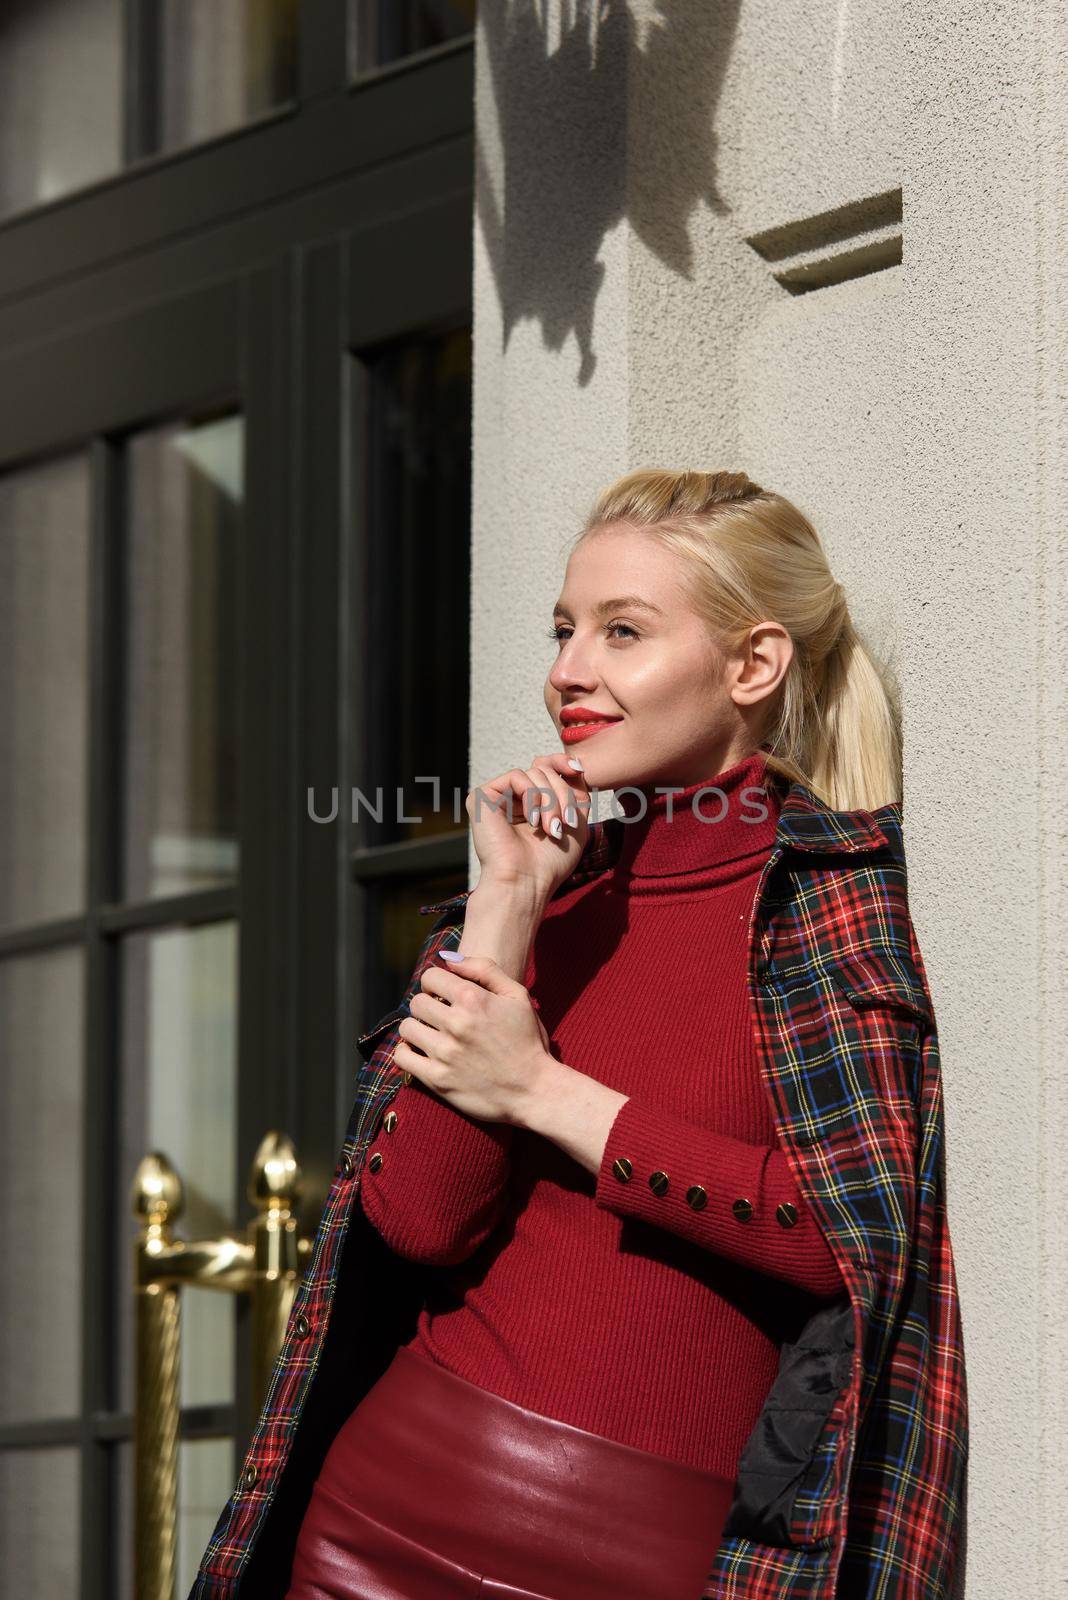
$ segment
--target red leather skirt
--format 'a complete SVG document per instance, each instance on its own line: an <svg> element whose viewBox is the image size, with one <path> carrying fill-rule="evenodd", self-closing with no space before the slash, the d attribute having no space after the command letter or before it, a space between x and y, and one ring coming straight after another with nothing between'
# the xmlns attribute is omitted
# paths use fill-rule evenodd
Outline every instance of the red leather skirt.
<svg viewBox="0 0 1068 1600"><path fill-rule="evenodd" d="M476 1596L518 1600L699 1600L732 1496L733 1482L674 1460L630 1447L516 1405L450 1372L419 1352L403 1347L341 1428L327 1452L298 1536L287 1600L466 1600Z"/></svg>

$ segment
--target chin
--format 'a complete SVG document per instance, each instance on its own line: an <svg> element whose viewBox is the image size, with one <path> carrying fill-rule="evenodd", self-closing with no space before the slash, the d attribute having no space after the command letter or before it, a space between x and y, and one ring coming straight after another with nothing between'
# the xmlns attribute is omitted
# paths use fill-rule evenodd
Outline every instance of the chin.
<svg viewBox="0 0 1068 1600"><path fill-rule="evenodd" d="M631 768L617 760L610 763L596 758L581 755L584 769L583 773L588 787L604 791L611 791L636 782Z"/></svg>
<svg viewBox="0 0 1068 1600"><path fill-rule="evenodd" d="M601 742L598 736L572 745L562 745L566 756L577 755L583 764L583 775L589 787L604 790L609 790L646 781L642 776L635 777L636 770L640 773L641 763L629 757L626 751L620 748L608 750L608 739L617 737L614 732L606 735L601 750L594 748Z"/></svg>

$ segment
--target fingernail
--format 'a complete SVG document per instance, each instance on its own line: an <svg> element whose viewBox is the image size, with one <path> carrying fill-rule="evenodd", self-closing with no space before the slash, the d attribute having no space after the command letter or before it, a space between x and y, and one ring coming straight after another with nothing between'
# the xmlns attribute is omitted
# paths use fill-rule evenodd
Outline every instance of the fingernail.
<svg viewBox="0 0 1068 1600"><path fill-rule="evenodd" d="M565 809L564 817L567 825L573 827L577 825L578 816L577 811L574 805L569 803Z"/></svg>
<svg viewBox="0 0 1068 1600"><path fill-rule="evenodd" d="M450 962L457 962L464 959L464 955L460 952L453 951L448 949L442 949L438 951L438 955L443 959Z"/></svg>
<svg viewBox="0 0 1068 1600"><path fill-rule="evenodd" d="M568 764L575 769L579 771L584 771L583 765L581 761L578 757L570 757L568 760Z"/></svg>
<svg viewBox="0 0 1068 1600"><path fill-rule="evenodd" d="M533 807L529 820L531 828L537 828L540 816L540 807Z"/></svg>
<svg viewBox="0 0 1068 1600"><path fill-rule="evenodd" d="M560 839L562 835L562 823L560 817L553 817L549 825L549 832L555 839Z"/></svg>

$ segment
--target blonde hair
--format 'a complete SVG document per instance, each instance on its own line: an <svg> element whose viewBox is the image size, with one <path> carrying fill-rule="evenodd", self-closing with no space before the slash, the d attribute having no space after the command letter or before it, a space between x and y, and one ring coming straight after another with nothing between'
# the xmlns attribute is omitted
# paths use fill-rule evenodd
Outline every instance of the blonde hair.
<svg viewBox="0 0 1068 1600"><path fill-rule="evenodd" d="M834 810L870 810L902 799L902 757L899 689L889 666L869 650L852 621L844 591L832 574L817 531L791 501L754 483L742 472L640 470L624 475L600 492L575 542L612 523L643 529L682 560L687 596L721 648L736 652L750 629L765 619L780 623L792 639L795 653L781 685L770 701L760 743L767 752L767 771L785 784L799 780Z"/></svg>

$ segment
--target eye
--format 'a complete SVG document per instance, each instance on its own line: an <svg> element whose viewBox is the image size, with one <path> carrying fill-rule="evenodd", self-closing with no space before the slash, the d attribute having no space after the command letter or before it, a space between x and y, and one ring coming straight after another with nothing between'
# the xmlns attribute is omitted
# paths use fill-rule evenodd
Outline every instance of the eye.
<svg viewBox="0 0 1068 1600"><path fill-rule="evenodd" d="M619 637L618 629L622 631L622 635L635 639L639 637L638 631L630 625L619 621L615 621L607 625L606 631L610 633L616 632ZM570 634L570 627L565 624L552 626L548 631L548 638L558 643L563 642L564 636Z"/></svg>

